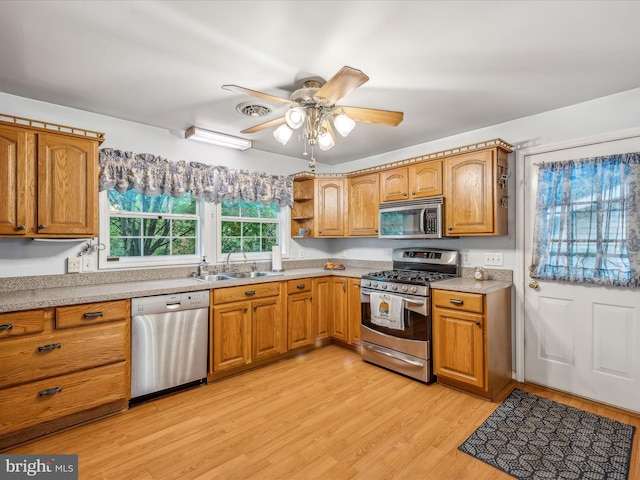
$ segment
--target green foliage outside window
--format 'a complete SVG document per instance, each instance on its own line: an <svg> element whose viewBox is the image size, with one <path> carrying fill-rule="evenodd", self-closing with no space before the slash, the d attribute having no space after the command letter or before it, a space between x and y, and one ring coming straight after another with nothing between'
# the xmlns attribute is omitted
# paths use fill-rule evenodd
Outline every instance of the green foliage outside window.
<svg viewBox="0 0 640 480"><path fill-rule="evenodd" d="M278 244L278 210L275 205L265 206L258 203L232 202L224 201L221 205L221 252L226 253L243 251L246 253L271 251L272 246Z"/></svg>

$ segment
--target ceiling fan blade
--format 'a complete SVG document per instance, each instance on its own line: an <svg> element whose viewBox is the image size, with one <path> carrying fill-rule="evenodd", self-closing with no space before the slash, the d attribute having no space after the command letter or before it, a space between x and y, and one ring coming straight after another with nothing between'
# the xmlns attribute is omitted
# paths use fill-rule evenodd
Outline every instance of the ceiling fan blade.
<svg viewBox="0 0 640 480"><path fill-rule="evenodd" d="M361 71L347 66L344 66L341 70L336 73L330 80L326 82L314 96L314 99L320 103L328 105L334 104L339 100L369 80L369 77Z"/></svg>
<svg viewBox="0 0 640 480"><path fill-rule="evenodd" d="M403 121L403 112L364 108L343 106L336 106L333 111L334 114L344 113L349 117L355 121L360 122L379 124L390 126L396 126Z"/></svg>
<svg viewBox="0 0 640 480"><path fill-rule="evenodd" d="M268 128L285 123L285 117L283 116L255 126L241 131L241 133L245 134L252 133Z"/></svg>
<svg viewBox="0 0 640 480"><path fill-rule="evenodd" d="M294 103L287 99L286 99L265 93L249 89L235 85L223 85L222 88L226 90L242 93L263 99L269 101L277 103L288 104Z"/></svg>

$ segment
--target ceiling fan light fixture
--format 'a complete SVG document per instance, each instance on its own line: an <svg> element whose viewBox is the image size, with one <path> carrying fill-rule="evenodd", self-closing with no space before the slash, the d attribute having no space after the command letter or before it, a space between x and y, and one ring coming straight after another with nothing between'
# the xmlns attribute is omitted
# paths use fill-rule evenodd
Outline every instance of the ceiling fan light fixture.
<svg viewBox="0 0 640 480"><path fill-rule="evenodd" d="M334 118L334 126L336 130L342 137L346 137L353 129L355 126L355 121L342 112Z"/></svg>
<svg viewBox="0 0 640 480"><path fill-rule="evenodd" d="M332 137L329 132L325 131L319 135L318 138L318 145L321 150L325 151L331 149L335 144L335 143Z"/></svg>
<svg viewBox="0 0 640 480"><path fill-rule="evenodd" d="M283 145L287 145L286 144L292 135L292 130L285 124L280 125L273 133L274 138Z"/></svg>
<svg viewBox="0 0 640 480"><path fill-rule="evenodd" d="M305 120L307 115L303 107L294 107L289 109L285 115L285 119L287 124L291 129L295 129L300 128L303 124Z"/></svg>
<svg viewBox="0 0 640 480"><path fill-rule="evenodd" d="M253 142L249 140L199 128L193 126L185 131L185 138L188 139L242 151L252 148Z"/></svg>

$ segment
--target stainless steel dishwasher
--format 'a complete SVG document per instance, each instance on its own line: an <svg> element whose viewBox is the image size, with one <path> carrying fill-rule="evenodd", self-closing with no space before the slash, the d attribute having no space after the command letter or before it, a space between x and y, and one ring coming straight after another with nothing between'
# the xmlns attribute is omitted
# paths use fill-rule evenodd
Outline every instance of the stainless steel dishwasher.
<svg viewBox="0 0 640 480"><path fill-rule="evenodd" d="M206 382L208 356L209 290L132 299L131 346L131 405L159 395L190 386Z"/></svg>

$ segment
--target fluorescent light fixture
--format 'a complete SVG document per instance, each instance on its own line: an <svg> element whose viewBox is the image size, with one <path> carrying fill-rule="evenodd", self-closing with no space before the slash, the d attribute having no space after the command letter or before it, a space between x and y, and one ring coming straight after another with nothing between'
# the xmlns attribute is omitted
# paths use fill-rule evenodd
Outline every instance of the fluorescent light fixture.
<svg viewBox="0 0 640 480"><path fill-rule="evenodd" d="M252 148L252 141L245 139L224 134L203 129L192 126L185 133L185 138L224 147L243 151Z"/></svg>

